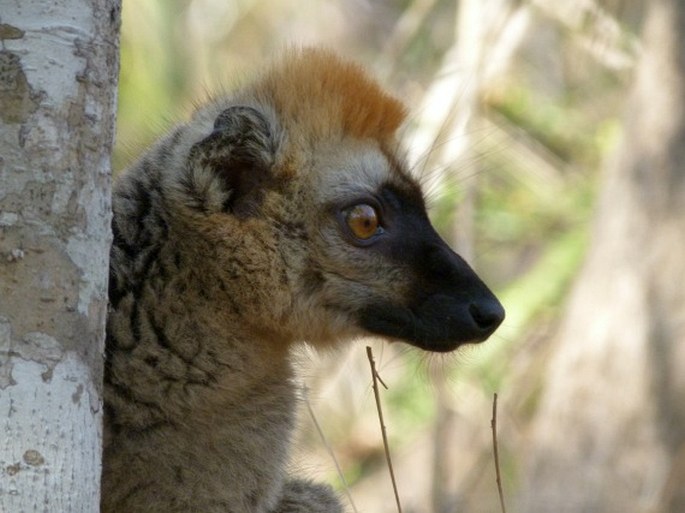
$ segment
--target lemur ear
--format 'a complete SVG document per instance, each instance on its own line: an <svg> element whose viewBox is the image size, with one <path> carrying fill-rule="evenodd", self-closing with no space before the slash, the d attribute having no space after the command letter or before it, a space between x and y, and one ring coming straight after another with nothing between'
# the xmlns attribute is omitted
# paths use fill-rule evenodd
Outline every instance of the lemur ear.
<svg viewBox="0 0 685 513"><path fill-rule="evenodd" d="M271 168L274 160L276 145L272 128L264 115L255 108L246 106L234 106L225 110L216 118L212 132L206 137L192 146L188 156L186 171L182 184L188 196L191 206L207 212L223 211L232 213L240 217L247 217L254 214L261 200L263 190L271 179Z"/></svg>

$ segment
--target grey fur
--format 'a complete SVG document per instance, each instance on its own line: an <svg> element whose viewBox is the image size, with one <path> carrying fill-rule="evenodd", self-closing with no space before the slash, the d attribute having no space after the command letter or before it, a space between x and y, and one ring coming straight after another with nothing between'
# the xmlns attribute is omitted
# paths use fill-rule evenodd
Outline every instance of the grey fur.
<svg viewBox="0 0 685 513"><path fill-rule="evenodd" d="M403 108L356 67L317 50L291 53L285 63L231 96L208 104L149 150L115 183L105 374L105 431L102 491L102 513L340 513L343 509L331 487L285 477L285 469L297 406L290 355L292 345L305 340L315 346L331 346L372 332L404 340L430 350L451 350L461 343L485 339L504 317L500 305L469 267L441 241L428 222L419 186L406 172L394 134L404 115ZM352 239L344 215L351 202L377 202L386 201L392 224L375 245Z"/></svg>

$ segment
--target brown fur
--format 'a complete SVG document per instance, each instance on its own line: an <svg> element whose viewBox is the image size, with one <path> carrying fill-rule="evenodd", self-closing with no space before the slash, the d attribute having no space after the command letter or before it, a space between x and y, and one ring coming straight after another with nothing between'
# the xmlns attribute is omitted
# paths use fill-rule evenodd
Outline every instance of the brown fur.
<svg viewBox="0 0 685 513"><path fill-rule="evenodd" d="M394 134L404 118L404 108L358 68L322 50L291 51L252 84L205 107L149 150L115 184L105 385L105 443L103 464L102 509L103 513L325 513L342 512L341 504L328 487L286 478L284 471L296 408L295 389L289 355L292 344L304 340L316 345L329 345L372 332L398 338L431 350L449 350L462 342L487 336L499 322L474 327L470 314L473 301L492 301L482 283L438 238L426 219L420 189L403 168ZM375 202L385 202L390 221L384 234L368 247L351 238L344 225L344 210L352 202ZM400 229L405 221L413 227L404 235ZM449 308L469 300L460 311ZM460 335L463 323L471 332Z"/></svg>
<svg viewBox="0 0 685 513"><path fill-rule="evenodd" d="M406 114L405 107L396 99L381 89L375 81L371 80L359 65L344 61L324 50L318 49L309 49L301 52L293 50L287 54L280 64L276 65L262 77L262 83L256 88L256 94L270 99L279 118L288 120L292 131L295 125L304 132L309 140L339 139L346 136L358 139L372 139L384 144L393 141L396 131L405 119ZM324 101L310 102L311 98L319 98Z"/></svg>

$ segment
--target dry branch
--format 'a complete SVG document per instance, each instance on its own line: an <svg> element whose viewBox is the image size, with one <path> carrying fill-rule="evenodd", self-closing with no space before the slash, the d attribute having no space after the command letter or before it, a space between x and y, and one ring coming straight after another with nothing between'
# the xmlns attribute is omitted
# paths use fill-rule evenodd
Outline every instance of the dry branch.
<svg viewBox="0 0 685 513"><path fill-rule="evenodd" d="M506 513L503 490L501 480L497 436L497 400L498 398L497 393L494 393L493 400L493 404L491 424L492 432L493 445L495 465L497 486L502 513Z"/></svg>
<svg viewBox="0 0 685 513"><path fill-rule="evenodd" d="M393 489L398 511L398 513L402 513L402 510L397 486L390 454L385 425L382 412L378 383L379 381L387 390L387 387L378 374L376 369L371 346L367 346L366 350L371 369L373 389L378 413L382 436L385 454L392 483Z"/></svg>

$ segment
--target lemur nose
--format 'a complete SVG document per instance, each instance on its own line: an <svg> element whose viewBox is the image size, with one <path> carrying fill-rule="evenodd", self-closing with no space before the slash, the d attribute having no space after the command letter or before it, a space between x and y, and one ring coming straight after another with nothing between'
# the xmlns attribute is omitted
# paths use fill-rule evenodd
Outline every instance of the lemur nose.
<svg viewBox="0 0 685 513"><path fill-rule="evenodd" d="M478 327L486 337L493 333L502 322L505 316L504 308L495 297L478 300L469 304L469 312Z"/></svg>

